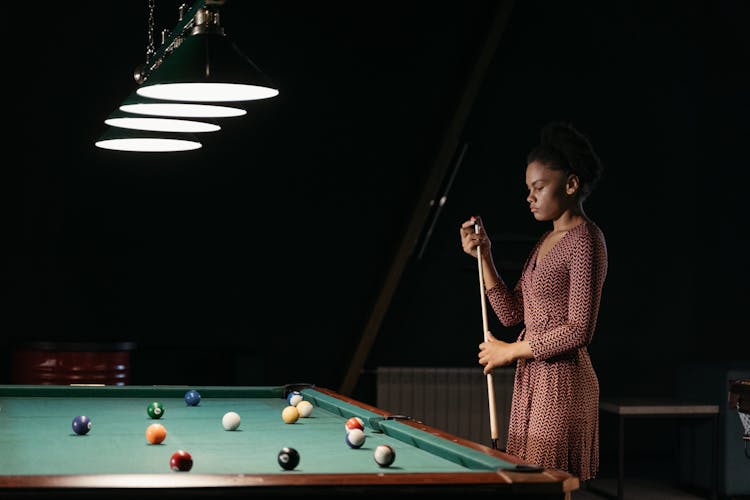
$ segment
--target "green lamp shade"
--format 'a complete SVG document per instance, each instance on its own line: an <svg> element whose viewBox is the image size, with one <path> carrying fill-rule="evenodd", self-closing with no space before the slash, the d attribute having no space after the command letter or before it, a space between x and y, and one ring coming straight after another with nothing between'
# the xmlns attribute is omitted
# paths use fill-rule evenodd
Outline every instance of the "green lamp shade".
<svg viewBox="0 0 750 500"><path fill-rule="evenodd" d="M202 147L201 143L192 139L189 135L172 134L165 132L157 132L111 127L94 143L97 147L109 150L133 152L174 152L195 150Z"/></svg>
<svg viewBox="0 0 750 500"><path fill-rule="evenodd" d="M136 92L141 96L172 101L205 102L223 102L255 100L268 98L278 95L278 91L268 77L223 34L215 33L203 33L187 36L177 48L163 60L159 66L147 76L145 81Z"/></svg>

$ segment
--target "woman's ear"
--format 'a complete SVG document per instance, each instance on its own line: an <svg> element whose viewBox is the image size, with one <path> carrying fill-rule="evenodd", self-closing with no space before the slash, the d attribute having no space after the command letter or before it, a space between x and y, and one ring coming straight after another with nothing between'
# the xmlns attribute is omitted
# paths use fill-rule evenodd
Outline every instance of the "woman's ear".
<svg viewBox="0 0 750 500"><path fill-rule="evenodd" d="M578 191L580 187L580 182L579 177L575 174L569 174L567 178L565 189L567 195L571 196L575 195Z"/></svg>

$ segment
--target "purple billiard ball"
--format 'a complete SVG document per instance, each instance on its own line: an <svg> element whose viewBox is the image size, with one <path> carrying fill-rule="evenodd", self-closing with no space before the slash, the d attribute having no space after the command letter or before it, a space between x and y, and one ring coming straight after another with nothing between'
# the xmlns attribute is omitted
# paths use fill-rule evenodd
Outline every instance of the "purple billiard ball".
<svg viewBox="0 0 750 500"><path fill-rule="evenodd" d="M72 428L75 433L79 435L84 435L88 433L91 429L92 425L91 420L86 416L76 416L72 422Z"/></svg>

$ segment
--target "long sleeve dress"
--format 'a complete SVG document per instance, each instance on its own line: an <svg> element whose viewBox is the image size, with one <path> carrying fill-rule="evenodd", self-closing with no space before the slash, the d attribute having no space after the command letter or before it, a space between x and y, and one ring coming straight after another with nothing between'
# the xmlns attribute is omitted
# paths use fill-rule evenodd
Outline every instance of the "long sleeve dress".
<svg viewBox="0 0 750 500"><path fill-rule="evenodd" d="M538 259L540 244L549 233L543 234L530 254L517 284L512 290L501 281L486 292L489 302L503 325L508 326L524 323L524 328L517 339L529 341L534 358L517 360L507 445L507 451L530 463L563 470L587 480L597 476L599 463L599 424L598 417L599 383L587 350L595 330L603 285L607 270L607 250L603 233L593 222L587 221L568 231L542 259Z"/></svg>

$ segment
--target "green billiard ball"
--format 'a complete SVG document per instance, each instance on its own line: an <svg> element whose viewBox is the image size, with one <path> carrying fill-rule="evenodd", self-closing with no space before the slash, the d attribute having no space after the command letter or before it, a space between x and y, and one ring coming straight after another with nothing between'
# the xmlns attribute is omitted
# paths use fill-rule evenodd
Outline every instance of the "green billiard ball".
<svg viewBox="0 0 750 500"><path fill-rule="evenodd" d="M151 419L157 419L161 418L164 414L165 410L162 404L158 402L151 402L147 407L147 413Z"/></svg>

